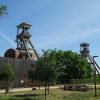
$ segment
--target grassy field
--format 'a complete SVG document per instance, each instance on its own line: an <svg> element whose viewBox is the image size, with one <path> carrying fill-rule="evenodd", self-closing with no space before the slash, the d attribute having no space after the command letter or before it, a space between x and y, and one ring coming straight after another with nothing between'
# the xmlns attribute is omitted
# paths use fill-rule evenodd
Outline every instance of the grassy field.
<svg viewBox="0 0 100 100"><path fill-rule="evenodd" d="M74 91L65 91L61 89L52 89L51 88L50 93L51 94L47 95L47 100L100 100L100 92L98 89L98 96L96 97L94 97L94 95L93 91L84 92ZM4 94L0 94L0 100L44 100L44 96L45 98L44 94L44 90L36 90L32 91L25 91L21 92L9 93L5 98L5 95Z"/></svg>

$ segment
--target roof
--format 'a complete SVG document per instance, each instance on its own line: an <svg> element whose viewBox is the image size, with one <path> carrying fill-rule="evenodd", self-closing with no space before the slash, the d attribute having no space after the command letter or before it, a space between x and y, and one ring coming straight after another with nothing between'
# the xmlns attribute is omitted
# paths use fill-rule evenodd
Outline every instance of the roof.
<svg viewBox="0 0 100 100"><path fill-rule="evenodd" d="M85 42L84 42L79 45L81 46L89 46L89 44Z"/></svg>
<svg viewBox="0 0 100 100"><path fill-rule="evenodd" d="M22 23L17 26L16 27L21 28L24 29L22 28L30 29L30 28L32 25L26 23Z"/></svg>

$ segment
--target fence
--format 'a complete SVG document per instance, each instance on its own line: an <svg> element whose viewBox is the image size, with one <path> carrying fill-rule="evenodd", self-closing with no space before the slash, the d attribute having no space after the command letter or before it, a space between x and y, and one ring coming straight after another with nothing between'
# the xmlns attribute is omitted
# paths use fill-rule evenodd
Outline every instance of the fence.
<svg viewBox="0 0 100 100"><path fill-rule="evenodd" d="M32 68L35 68L30 66L30 62L27 60L22 59L24 60L20 59L18 59L10 58L0 57L0 69L4 67L3 66L7 63L11 64L15 73L16 77L16 79L11 82L11 86L14 87L18 87L27 86L31 84L30 81L29 79L28 81L28 71L34 69ZM1 81L0 83L0 88L3 88L4 86L4 85Z"/></svg>

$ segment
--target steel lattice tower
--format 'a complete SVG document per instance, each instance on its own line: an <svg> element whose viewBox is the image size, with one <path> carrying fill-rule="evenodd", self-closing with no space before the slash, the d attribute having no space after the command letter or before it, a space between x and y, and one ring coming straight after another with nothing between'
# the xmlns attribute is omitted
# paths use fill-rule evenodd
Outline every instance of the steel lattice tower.
<svg viewBox="0 0 100 100"><path fill-rule="evenodd" d="M31 60L29 61L33 60L32 57L33 52L34 53L36 58L34 59L38 59L39 57L35 49L35 48L32 43L30 39L31 38L31 34L29 32L31 25L30 25L26 23L21 23L21 24L17 26L17 34L16 38L17 46L17 50L21 52L20 53L22 57L22 58L27 59Z"/></svg>
<svg viewBox="0 0 100 100"><path fill-rule="evenodd" d="M100 73L100 68L98 64L97 63L90 54L89 45L88 43L84 42L85 43L81 43L80 46L80 52L82 57L84 57L84 58L89 60L90 64L92 64L95 70L96 71L97 71L99 75Z"/></svg>

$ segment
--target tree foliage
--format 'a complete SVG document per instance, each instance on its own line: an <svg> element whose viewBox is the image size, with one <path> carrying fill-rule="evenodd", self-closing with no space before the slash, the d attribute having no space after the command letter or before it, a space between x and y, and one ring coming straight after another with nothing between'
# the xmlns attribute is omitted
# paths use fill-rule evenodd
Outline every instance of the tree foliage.
<svg viewBox="0 0 100 100"><path fill-rule="evenodd" d="M7 14L7 6L2 4L0 6L0 16L5 16L3 15Z"/></svg>
<svg viewBox="0 0 100 100"><path fill-rule="evenodd" d="M12 68L11 64L5 64L5 65L0 71L0 80L4 82L5 82L5 94L8 93L9 89L10 82L15 79L15 74Z"/></svg>
<svg viewBox="0 0 100 100"><path fill-rule="evenodd" d="M15 74L12 68L11 64L5 64L5 65L1 71L0 72L0 80L4 81L2 80L8 80L12 81L15 77Z"/></svg>
<svg viewBox="0 0 100 100"><path fill-rule="evenodd" d="M56 58L57 56L56 60L57 58L57 67L58 65L61 69L63 73L61 73L60 78L61 79L65 79L63 80L70 79L68 80L75 79L79 79L90 78L92 74L92 69L90 65L86 59L82 58L80 54L70 51L72 50L67 51L63 51L59 50L61 51L56 51L56 56L57 54Z"/></svg>
<svg viewBox="0 0 100 100"><path fill-rule="evenodd" d="M56 80L59 75L59 69L56 65L55 53L54 55L53 52L50 50L44 51L43 49L43 54L39 59L37 62L37 65L35 71L36 69L36 74L38 79L42 81L46 81L44 80L49 81L51 82Z"/></svg>
<svg viewBox="0 0 100 100"><path fill-rule="evenodd" d="M36 65L35 72L34 70L32 75L32 72L30 72L29 77L30 78L34 81L34 79L38 81L46 83L45 84L45 96L46 94L46 87L48 84L48 95L49 93L49 83L52 82L56 81L58 79L59 73L59 69L56 65L56 62L55 55L56 57L55 53L54 53L50 50L44 51L46 50L43 50L43 54L38 60Z"/></svg>
<svg viewBox="0 0 100 100"><path fill-rule="evenodd" d="M36 74L33 76L37 77L35 78L41 81L44 81L46 78L47 82L49 79L49 81L53 81L55 80L56 82L58 78L60 82L61 81L64 80L79 79L90 78L92 74L92 69L90 65L86 59L82 58L80 54L73 52L70 50L66 51L60 50L58 50L54 49L56 50L51 50L43 51L43 55L41 56L37 62L37 65L34 73Z"/></svg>

